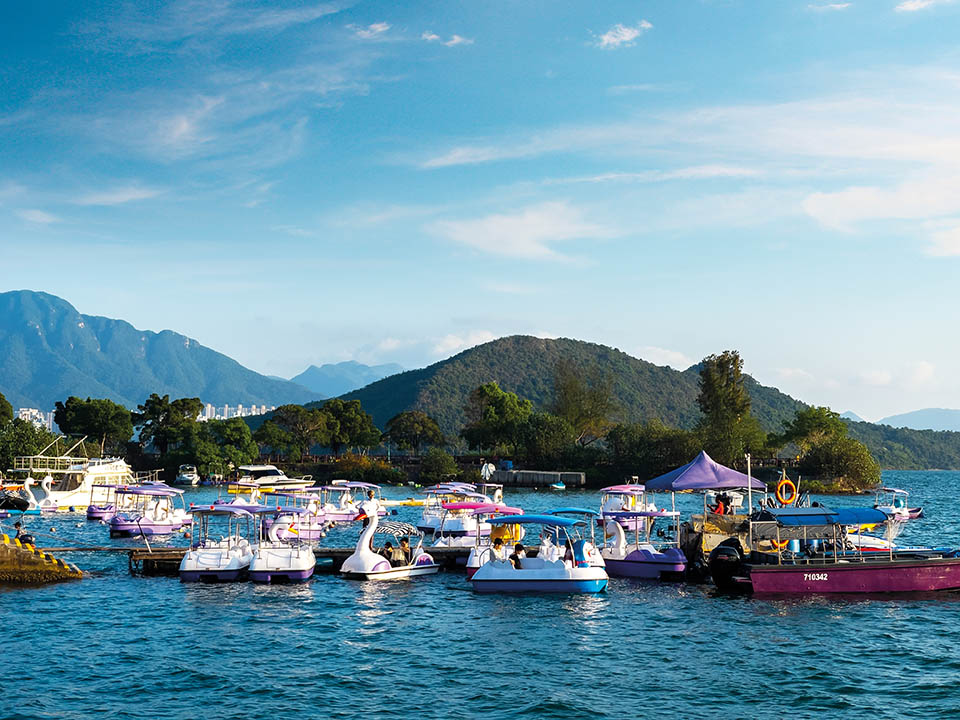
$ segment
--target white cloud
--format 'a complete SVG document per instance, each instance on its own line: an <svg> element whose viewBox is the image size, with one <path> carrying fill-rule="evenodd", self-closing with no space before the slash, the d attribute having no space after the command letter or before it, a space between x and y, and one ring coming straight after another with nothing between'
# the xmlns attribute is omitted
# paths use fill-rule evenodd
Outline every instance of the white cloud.
<svg viewBox="0 0 960 720"><path fill-rule="evenodd" d="M473 44L474 41L471 39L465 38L459 35L453 34L449 40L443 43L446 47L451 47L459 45L466 45Z"/></svg>
<svg viewBox="0 0 960 720"><path fill-rule="evenodd" d="M622 24L617 24L605 33L597 38L596 46L606 49L614 49L622 47L629 47L635 44L636 39L642 34L653 27L652 24L645 20L641 20L636 26L626 26Z"/></svg>
<svg viewBox="0 0 960 720"><path fill-rule="evenodd" d="M429 42L433 42L441 40L440 36L430 31L426 31L421 34L421 39Z"/></svg>
<svg viewBox="0 0 960 720"><path fill-rule="evenodd" d="M635 355L656 365L672 367L677 370L685 370L695 363L694 361L682 352L653 346L646 346L640 348Z"/></svg>
<svg viewBox="0 0 960 720"><path fill-rule="evenodd" d="M52 214L42 210L36 209L20 209L16 214L22 219L28 222L45 225L60 222L60 218Z"/></svg>
<svg viewBox="0 0 960 720"><path fill-rule="evenodd" d="M392 27L387 22L377 22L379 23L374 23L365 28L357 29L356 32L356 36L365 39L374 39L379 37Z"/></svg>
<svg viewBox="0 0 960 720"><path fill-rule="evenodd" d="M938 5L948 4L954 1L952 0L904 0L895 7L896 12L913 12L929 8Z"/></svg>
<svg viewBox="0 0 960 720"><path fill-rule="evenodd" d="M641 83L637 84L632 84L612 86L608 89L609 94L619 95L637 92L647 92L659 89L657 85L646 83Z"/></svg>
<svg viewBox="0 0 960 720"><path fill-rule="evenodd" d="M582 211L564 202L548 202L533 206L512 214L493 214L481 218L453 221L437 221L428 226L429 231L446 239L490 254L523 259L567 259L550 246L555 243L572 240L610 236L611 230L586 220Z"/></svg>
<svg viewBox="0 0 960 720"><path fill-rule="evenodd" d="M807 5L808 9L817 12L824 12L844 10L852 6L848 1L847 3L812 4Z"/></svg>
<svg viewBox="0 0 960 720"><path fill-rule="evenodd" d="M865 384L878 387L889 386L893 380L893 375L889 371L883 370L867 370L860 373L860 378Z"/></svg>
<svg viewBox="0 0 960 720"><path fill-rule="evenodd" d="M314 231L291 225L278 225L271 228L273 230L277 232L281 232L294 237L312 238L316 236L316 232Z"/></svg>
<svg viewBox="0 0 960 720"><path fill-rule="evenodd" d="M931 385L935 378L936 368L934 364L924 359L913 364L908 370L906 380L906 385L911 388L915 389Z"/></svg>
<svg viewBox="0 0 960 720"><path fill-rule="evenodd" d="M928 255L943 257L951 257L960 256L960 221L950 226L945 227L933 231L930 235L931 244L926 250Z"/></svg>
<svg viewBox="0 0 960 720"><path fill-rule="evenodd" d="M789 380L809 382L813 382L815 378L811 373L800 368L778 368L776 371L779 377L785 380Z"/></svg>
<svg viewBox="0 0 960 720"><path fill-rule="evenodd" d="M673 180L689 180L727 178L740 178L757 177L764 174L762 170L746 167L715 165L701 165L669 170L655 170L636 172L615 172L596 175L565 178L546 179L543 184L565 184L619 182L657 182Z"/></svg>
<svg viewBox="0 0 960 720"><path fill-rule="evenodd" d="M110 190L85 194L73 200L74 204L85 206L112 206L140 200L149 199L157 196L163 192L162 190L137 186L129 186L125 187L118 187Z"/></svg>
<svg viewBox="0 0 960 720"><path fill-rule="evenodd" d="M449 334L437 341L433 348L433 353L438 356L449 355L474 346L494 340L497 336L492 332L485 330L474 330L464 335Z"/></svg>

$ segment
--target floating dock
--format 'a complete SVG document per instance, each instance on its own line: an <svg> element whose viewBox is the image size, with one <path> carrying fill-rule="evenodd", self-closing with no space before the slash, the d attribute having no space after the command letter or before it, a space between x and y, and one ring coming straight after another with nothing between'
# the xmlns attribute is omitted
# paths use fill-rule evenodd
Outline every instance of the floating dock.
<svg viewBox="0 0 960 720"><path fill-rule="evenodd" d="M83 574L78 567L55 557L45 549L39 549L32 545L25 544L4 534L0 538L0 584L36 585L82 578Z"/></svg>

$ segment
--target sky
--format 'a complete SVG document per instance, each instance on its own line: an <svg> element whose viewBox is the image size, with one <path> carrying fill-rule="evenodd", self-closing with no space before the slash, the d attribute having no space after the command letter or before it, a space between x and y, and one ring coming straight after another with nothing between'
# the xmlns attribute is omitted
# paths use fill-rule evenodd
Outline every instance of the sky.
<svg viewBox="0 0 960 720"><path fill-rule="evenodd" d="M84 313L125 319L143 330L176 329L262 373L290 377L312 364L346 360L420 367L492 338L518 333L596 341L681 370L710 353L738 349L750 374L803 400L872 419L924 407L960 407L958 309L960 299L960 3L949 0L853 0L839 3L747 0L314 2L89 2L4 3L0 11L0 290L39 289L63 297Z"/></svg>

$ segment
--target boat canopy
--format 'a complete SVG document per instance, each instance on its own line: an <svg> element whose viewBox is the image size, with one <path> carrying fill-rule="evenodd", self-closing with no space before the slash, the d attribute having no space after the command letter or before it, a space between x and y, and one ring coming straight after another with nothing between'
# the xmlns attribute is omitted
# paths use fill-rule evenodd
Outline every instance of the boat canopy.
<svg viewBox="0 0 960 720"><path fill-rule="evenodd" d="M341 487L345 487L355 489L359 488L366 489L372 489L379 490L380 486L376 484L358 481L348 481L340 484Z"/></svg>
<svg viewBox="0 0 960 720"><path fill-rule="evenodd" d="M638 484L619 484L603 488L600 492L607 494L616 494L641 495L645 490L645 486Z"/></svg>
<svg viewBox="0 0 960 720"><path fill-rule="evenodd" d="M480 504L471 514L476 515L491 514L495 513L505 515L519 515L523 514L523 510L520 508L508 506L500 504Z"/></svg>
<svg viewBox="0 0 960 720"><path fill-rule="evenodd" d="M605 511L601 513L604 518L622 519L626 519L642 517L678 517L682 514L678 511L662 510L649 510L645 511Z"/></svg>
<svg viewBox="0 0 960 720"><path fill-rule="evenodd" d="M201 507L191 506L190 511L191 515L195 514L215 516L218 515L233 515L241 517L251 517L254 515L242 506L232 506L228 504L221 505L213 505Z"/></svg>
<svg viewBox="0 0 960 720"><path fill-rule="evenodd" d="M490 518L488 522L492 525L517 524L537 524L567 528L578 526L583 526L587 524L580 520L546 514L538 514L536 515L518 515L502 517L496 517Z"/></svg>
<svg viewBox="0 0 960 720"><path fill-rule="evenodd" d="M465 511L467 510L493 512L500 512L510 514L520 514L523 510L500 504L481 501L468 501L464 502L452 502L442 503L443 509L454 511Z"/></svg>
<svg viewBox="0 0 960 720"><path fill-rule="evenodd" d="M416 536L420 536L421 534L416 527L408 523L397 521L380 521L375 530L375 534L386 534L398 537L411 535Z"/></svg>
<svg viewBox="0 0 960 720"><path fill-rule="evenodd" d="M598 514L595 510L573 507L564 507L548 511L544 514L551 515L585 515L597 518Z"/></svg>
<svg viewBox="0 0 960 720"><path fill-rule="evenodd" d="M877 493L883 492L899 494L908 495L908 492L904 490L890 487L882 487L877 489Z"/></svg>
<svg viewBox="0 0 960 720"><path fill-rule="evenodd" d="M833 510L823 507L783 507L785 508L765 508L752 523L754 537L761 539L810 539L819 537L826 538L835 536L838 530L845 532L847 527L886 522L887 516L882 511L872 508L844 508Z"/></svg>
<svg viewBox="0 0 960 720"><path fill-rule="evenodd" d="M720 490L752 487L754 490L765 491L766 487L762 482L730 468L720 465L702 451L693 461L672 471L646 482L647 489L675 491L692 490Z"/></svg>
<svg viewBox="0 0 960 720"><path fill-rule="evenodd" d="M120 494L144 495L153 496L168 496L182 495L184 491L179 489L160 484L153 484L149 485L127 486L118 486L116 492Z"/></svg>

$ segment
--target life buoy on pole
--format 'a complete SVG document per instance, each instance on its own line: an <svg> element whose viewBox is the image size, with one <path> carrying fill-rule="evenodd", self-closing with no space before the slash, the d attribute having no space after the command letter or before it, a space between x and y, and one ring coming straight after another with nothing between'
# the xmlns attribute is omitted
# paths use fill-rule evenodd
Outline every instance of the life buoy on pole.
<svg viewBox="0 0 960 720"><path fill-rule="evenodd" d="M778 550L782 550L786 548L790 540L783 540L779 541L775 540L770 541L774 548Z"/></svg>
<svg viewBox="0 0 960 720"><path fill-rule="evenodd" d="M785 476L778 482L775 493L775 496L782 505L791 505L797 500L797 487L790 479Z"/></svg>

